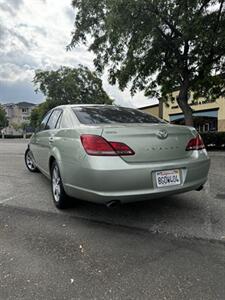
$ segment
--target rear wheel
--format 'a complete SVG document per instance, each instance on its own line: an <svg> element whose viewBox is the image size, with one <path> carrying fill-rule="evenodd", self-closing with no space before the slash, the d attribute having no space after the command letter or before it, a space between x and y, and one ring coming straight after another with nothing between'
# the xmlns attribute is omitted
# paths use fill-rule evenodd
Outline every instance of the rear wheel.
<svg viewBox="0 0 225 300"><path fill-rule="evenodd" d="M31 151L29 150L31 149L27 149L25 153L25 162L26 166L30 172L37 172L39 171L34 161L34 159Z"/></svg>
<svg viewBox="0 0 225 300"><path fill-rule="evenodd" d="M61 177L60 172L58 165L56 161L53 161L51 168L51 185L52 189L53 201L55 205L58 209L64 209L67 207L68 201L68 197L65 192L64 189Z"/></svg>

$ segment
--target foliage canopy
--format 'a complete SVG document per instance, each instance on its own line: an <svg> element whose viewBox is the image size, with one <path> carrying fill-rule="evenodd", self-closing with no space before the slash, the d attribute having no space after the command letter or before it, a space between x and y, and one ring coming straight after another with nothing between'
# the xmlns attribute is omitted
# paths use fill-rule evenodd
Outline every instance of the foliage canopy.
<svg viewBox="0 0 225 300"><path fill-rule="evenodd" d="M41 91L46 97L46 101L42 103L32 111L31 118L31 126L36 128L44 114L49 110L59 105L70 104L111 104L112 101L104 90L102 86L102 80L98 78L95 72L91 72L87 67L81 66L77 68L71 68L63 66L59 69L55 71L47 71L37 70L33 81L37 91Z"/></svg>
<svg viewBox="0 0 225 300"><path fill-rule="evenodd" d="M194 91L194 97L204 96L208 98L213 99L225 93L225 81L223 75L225 68L225 0L113 0L73 0L72 5L77 11L74 30L72 34L72 39L68 49L75 47L79 42L89 45L89 50L95 53L95 66L97 71L101 73L106 67L108 68L109 80L112 85L118 82L122 90L131 82L131 92L134 93L139 90L144 90L146 96L162 96L163 101L175 89L179 90L178 103L184 113L187 124L192 125L192 111L188 103L188 97L190 90Z"/></svg>

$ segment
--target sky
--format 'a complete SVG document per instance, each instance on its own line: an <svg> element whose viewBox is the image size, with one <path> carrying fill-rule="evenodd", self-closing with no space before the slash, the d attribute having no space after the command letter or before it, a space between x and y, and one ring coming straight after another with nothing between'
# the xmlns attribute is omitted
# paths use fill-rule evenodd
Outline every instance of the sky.
<svg viewBox="0 0 225 300"><path fill-rule="evenodd" d="M66 51L66 46L70 43L75 17L75 13L71 5L71 0L0 0L0 103L4 103L26 101L36 103L41 103L44 99L44 95L35 93L32 81L36 69L50 70L59 68L61 65L75 67L82 64L94 71L93 60L94 56L83 46L77 47L71 51ZM107 81L107 75L103 73L103 86L107 93L114 99L117 104L124 106L132 106L137 107L146 106L158 102L154 99L147 99L142 93L138 93L132 98L128 89L122 92L115 86L111 86Z"/></svg>

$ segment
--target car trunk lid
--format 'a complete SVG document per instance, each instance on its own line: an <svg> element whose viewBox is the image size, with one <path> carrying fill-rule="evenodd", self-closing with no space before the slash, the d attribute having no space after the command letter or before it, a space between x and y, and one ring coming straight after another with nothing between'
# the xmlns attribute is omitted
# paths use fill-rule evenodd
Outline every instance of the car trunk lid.
<svg viewBox="0 0 225 300"><path fill-rule="evenodd" d="M173 160L188 158L191 154L190 152L186 151L186 147L190 139L194 137L194 133L189 127L164 124L127 124L122 125L104 125L103 128L102 135L107 141L126 143L135 153L135 155L129 156L121 156L127 163L138 163L153 162Z"/></svg>

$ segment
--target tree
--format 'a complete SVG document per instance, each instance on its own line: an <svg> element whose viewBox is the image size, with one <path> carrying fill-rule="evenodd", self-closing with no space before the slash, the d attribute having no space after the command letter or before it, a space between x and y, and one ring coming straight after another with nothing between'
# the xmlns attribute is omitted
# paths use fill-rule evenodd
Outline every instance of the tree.
<svg viewBox="0 0 225 300"><path fill-rule="evenodd" d="M1 129L7 126L8 124L8 122L7 118L6 113L3 107L0 105L0 129Z"/></svg>
<svg viewBox="0 0 225 300"><path fill-rule="evenodd" d="M46 102L42 103L32 111L31 116L31 127L37 127L44 114L49 110L59 105L68 104L111 104L112 101L103 89L102 84L102 80L98 78L95 72L91 72L88 68L80 65L78 68L71 68L63 66L59 69L55 71L47 71L37 70L33 81L35 85L37 91L41 91L46 97Z"/></svg>
<svg viewBox="0 0 225 300"><path fill-rule="evenodd" d="M54 106L54 101L50 102L49 101L45 101L34 108L31 113L30 118L30 124L29 124L32 130L33 129L38 128L39 125L44 116L47 112L48 111L57 105Z"/></svg>
<svg viewBox="0 0 225 300"><path fill-rule="evenodd" d="M121 89L126 88L130 82L132 95L139 90L144 90L146 96L161 96L165 102L175 89L179 90L177 101L184 114L187 125L193 125L192 110L188 103L190 91L194 91L194 100L201 96L213 99L225 93L225 81L222 75L225 70L225 0L119 0L73 0L72 4L76 11L75 29L72 33L72 39L68 49L75 47L80 43L86 44L95 55L94 63L97 71L101 73L107 67L110 84L118 82Z"/></svg>
<svg viewBox="0 0 225 300"><path fill-rule="evenodd" d="M47 97L47 101L53 105L72 104L106 104L112 103L112 101L103 89L102 84L102 80L97 77L96 73L92 72L86 67L80 65L78 68L61 67L61 68L55 71L45 71L37 70L33 81L36 87L36 91L40 91Z"/></svg>

